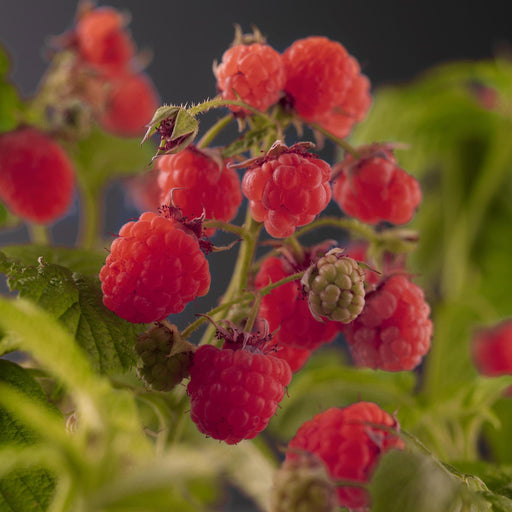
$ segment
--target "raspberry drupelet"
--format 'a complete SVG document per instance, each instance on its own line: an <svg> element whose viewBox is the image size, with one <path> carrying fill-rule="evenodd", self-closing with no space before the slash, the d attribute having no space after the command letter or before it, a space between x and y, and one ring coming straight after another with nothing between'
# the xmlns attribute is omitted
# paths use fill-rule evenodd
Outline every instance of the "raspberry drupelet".
<svg viewBox="0 0 512 512"><path fill-rule="evenodd" d="M429 318L430 308L424 298L423 290L404 275L393 275L381 281L375 290L367 294L365 306L359 316L344 328L343 332L356 363L362 366L390 371L412 370L419 365L423 357L429 351L433 327L432 322Z"/></svg>
<svg viewBox="0 0 512 512"><path fill-rule="evenodd" d="M0 198L12 213L26 220L43 224L51 223L65 214L70 206L73 199L75 187L75 172L72 162L62 148L49 136L34 128L22 127L13 131L0 134Z"/></svg>
<svg viewBox="0 0 512 512"><path fill-rule="evenodd" d="M249 200L250 208L254 220L264 223L266 231L274 238L283 238L292 235L297 227L309 224L322 211L326 208L332 194L330 185L331 169L329 165L315 155L305 152L311 147L311 143L299 143L288 148L280 141L276 141L265 157L255 159L245 174L242 181L242 191Z"/></svg>
<svg viewBox="0 0 512 512"><path fill-rule="evenodd" d="M133 323L147 323L161 320L170 314L182 312L186 304L207 293L210 285L209 265L202 251L196 234L180 222L172 218L145 211L138 220L129 222L121 228L118 238L113 242L105 263L100 272L100 279L102 283L103 299L105 306L121 317Z"/></svg>
<svg viewBox="0 0 512 512"><path fill-rule="evenodd" d="M319 414L302 425L288 445L286 461L298 458L302 452L314 454L324 462L333 481L340 480L347 480L363 484L368 483L382 454L391 449L403 449L404 444L398 435L398 426L395 419L372 402L359 402L344 408L331 408ZM337 490L338 502L340 506L358 510L367 510L370 504L370 498L368 492L362 488L338 485Z"/></svg>
<svg viewBox="0 0 512 512"><path fill-rule="evenodd" d="M219 158L212 157L207 153L193 147L189 147L176 154L160 156L157 161L158 175L158 182L160 190L160 204L173 204L181 209L184 215L188 217L198 217L204 214L207 219L215 219L225 221L229 221L235 217L242 200L239 177L234 170L226 166L226 162ZM207 235L213 234L214 230L208 230Z"/></svg>
<svg viewBox="0 0 512 512"><path fill-rule="evenodd" d="M277 102L281 96L285 80L285 74L281 55L267 44L254 43L249 45L243 44L238 44L227 50L224 54L221 63L213 69L217 79L217 86L224 99L231 100L240 100L261 111L266 111L269 107ZM232 106L228 107L234 112L244 112L243 107Z"/></svg>
<svg viewBox="0 0 512 512"><path fill-rule="evenodd" d="M285 389L291 380L292 374L287 362L261 350L269 338L267 332L261 337L242 332L232 326L228 329L218 329L218 337L226 339L222 349L209 345L200 346L195 353L190 371L191 378L187 390L191 403L191 417L200 431L210 437L231 444L235 444L245 439L252 439L265 429L285 394Z"/></svg>
<svg viewBox="0 0 512 512"><path fill-rule="evenodd" d="M405 224L411 220L422 198L421 190L418 181L397 165L396 160L390 149L384 146L375 145L360 148L360 158L348 154L343 161L334 167L333 172L335 179L333 187L333 198L345 213L357 219L370 224L375 224L385 221L395 224Z"/></svg>

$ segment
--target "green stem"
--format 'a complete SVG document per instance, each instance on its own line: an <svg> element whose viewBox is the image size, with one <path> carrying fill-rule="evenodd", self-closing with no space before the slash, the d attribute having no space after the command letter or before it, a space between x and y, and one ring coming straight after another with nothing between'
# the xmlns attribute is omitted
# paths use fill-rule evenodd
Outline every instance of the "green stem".
<svg viewBox="0 0 512 512"><path fill-rule="evenodd" d="M208 147L215 138L226 126L230 124L233 119L232 114L228 114L222 118L217 121L213 126L209 128L207 132L205 133L197 144L198 149Z"/></svg>
<svg viewBox="0 0 512 512"><path fill-rule="evenodd" d="M95 196L94 192L83 186L82 187L82 207L81 211L79 244L84 248L90 249L96 245L99 233L100 211L99 202Z"/></svg>
<svg viewBox="0 0 512 512"><path fill-rule="evenodd" d="M213 228L222 229L223 231L230 232L236 234L245 240L247 238L247 234L245 230L241 227L225 222L217 220L208 220L203 223L205 229Z"/></svg>
<svg viewBox="0 0 512 512"><path fill-rule="evenodd" d="M232 100L225 100L217 98L213 98L215 99L201 103L190 108L186 111L192 116L194 116L200 113L206 112L211 109L226 106L226 107L233 106L237 106L249 111L255 115L265 119L271 124L275 124L275 121L273 119L263 112L242 101Z"/></svg>
<svg viewBox="0 0 512 512"><path fill-rule="evenodd" d="M36 244L45 245L50 245L50 238L47 226L38 224L28 223L27 226L29 233L31 241Z"/></svg>
<svg viewBox="0 0 512 512"><path fill-rule="evenodd" d="M311 126L313 130L320 132L322 134L357 159L360 155L356 148L350 144L345 140L337 137L317 124L312 124Z"/></svg>
<svg viewBox="0 0 512 512"><path fill-rule="evenodd" d="M250 333L253 327L256 320L260 305L262 297L262 295L258 294L257 295L252 306L251 311L248 317L245 325L244 328L245 331Z"/></svg>
<svg viewBox="0 0 512 512"><path fill-rule="evenodd" d="M337 227L351 232L373 242L380 239L379 234L370 226L352 218L322 217L298 230L297 230L293 236L299 238L309 232L320 227L329 226Z"/></svg>

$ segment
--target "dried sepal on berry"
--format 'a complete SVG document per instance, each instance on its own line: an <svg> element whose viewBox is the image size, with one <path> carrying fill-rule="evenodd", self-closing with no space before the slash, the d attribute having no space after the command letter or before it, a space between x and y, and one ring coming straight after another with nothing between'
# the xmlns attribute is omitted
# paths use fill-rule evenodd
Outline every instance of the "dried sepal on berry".
<svg viewBox="0 0 512 512"><path fill-rule="evenodd" d="M324 512L334 512L338 511L337 488L335 482L331 479L322 460L313 453L297 450L297 457L285 461L274 476L274 484L272 490L270 512L301 512L305 511Z"/></svg>
<svg viewBox="0 0 512 512"><path fill-rule="evenodd" d="M165 321L154 323L146 332L139 335L134 347L140 359L136 370L143 381L154 390L161 391L169 391L190 375L190 368L196 347L182 338L176 326Z"/></svg>
<svg viewBox="0 0 512 512"><path fill-rule="evenodd" d="M310 308L312 315L319 320L325 318L339 322L348 323L352 321L361 313L365 302L364 271L360 263L347 256L342 255L344 249L334 248L328 252L306 271L301 281L307 294Z"/></svg>

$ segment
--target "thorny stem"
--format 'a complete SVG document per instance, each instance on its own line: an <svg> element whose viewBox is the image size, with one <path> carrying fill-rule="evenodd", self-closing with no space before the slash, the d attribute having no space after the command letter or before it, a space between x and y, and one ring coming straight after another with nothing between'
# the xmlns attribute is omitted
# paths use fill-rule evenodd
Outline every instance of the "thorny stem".
<svg viewBox="0 0 512 512"><path fill-rule="evenodd" d="M356 148L350 144L345 140L337 137L317 124L312 124L311 126L313 130L317 131L332 141L347 152L357 159L360 155Z"/></svg>
<svg viewBox="0 0 512 512"><path fill-rule="evenodd" d="M205 112L211 109L226 106L236 106L241 107L266 120L271 124L275 124L275 120L263 112L242 101L234 100L226 100L218 98L214 98L214 99L201 103L192 107L186 111L192 116Z"/></svg>
<svg viewBox="0 0 512 512"><path fill-rule="evenodd" d="M202 137L197 144L198 149L204 148L209 146L214 139L226 126L230 124L233 119L233 115L229 114L218 120L213 126L211 126L208 130Z"/></svg>
<svg viewBox="0 0 512 512"><path fill-rule="evenodd" d="M251 332L258 314L261 301L262 297L262 295L258 293L256 297L252 306L251 311L247 319L244 329L247 332Z"/></svg>

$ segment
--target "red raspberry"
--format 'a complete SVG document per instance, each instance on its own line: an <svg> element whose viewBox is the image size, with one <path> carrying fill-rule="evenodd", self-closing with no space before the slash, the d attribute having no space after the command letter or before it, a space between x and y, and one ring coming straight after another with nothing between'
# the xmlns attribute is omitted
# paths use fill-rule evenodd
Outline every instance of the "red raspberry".
<svg viewBox="0 0 512 512"><path fill-rule="evenodd" d="M307 349L303 349L280 343L275 341L275 335L272 340L267 344L267 348L271 353L274 356L287 361L292 372L295 373L301 369L305 365L312 353L312 351Z"/></svg>
<svg viewBox="0 0 512 512"><path fill-rule="evenodd" d="M404 443L392 430L398 431L397 421L372 402L359 402L344 408L330 408L302 425L293 439L289 443L286 461L292 460L298 457L297 451L303 451L314 454L324 462L333 480L348 480L363 484L368 483L381 455L389 449L403 449ZM366 509L369 505L369 496L366 490L355 487L339 485L337 491L339 505L351 509Z"/></svg>
<svg viewBox="0 0 512 512"><path fill-rule="evenodd" d="M75 180L75 172L71 161L65 152L52 138L33 128L24 127L0 135L0 197L14 214L26 220L38 223L49 223L64 215L68 209L73 199Z"/></svg>
<svg viewBox="0 0 512 512"><path fill-rule="evenodd" d="M312 122L319 121L341 103L350 86L353 75L351 71L351 59L345 48L339 43L324 37L310 37L295 41L282 55L286 73L285 91L288 95L294 109L304 120Z"/></svg>
<svg viewBox="0 0 512 512"><path fill-rule="evenodd" d="M222 61L214 70L217 80L217 86L224 99L233 100L241 99L260 111L264 111L277 102L283 89L285 80L285 74L281 55L267 44L254 43L249 45L239 44L229 49L223 54ZM245 111L241 107L231 106L230 109L234 112Z"/></svg>
<svg viewBox="0 0 512 512"><path fill-rule="evenodd" d="M383 257L382 266L382 274L370 269L363 269L365 275L364 280L369 289L373 289L384 276L388 276L394 273L404 272L405 268L405 255L385 252ZM371 257L368 256L368 243L362 242L356 242L349 245L346 250L346 255L357 261L366 263L370 267L376 270L375 265Z"/></svg>
<svg viewBox="0 0 512 512"><path fill-rule="evenodd" d="M311 154L307 153L300 143L288 148L278 141L273 146L266 157L257 160L246 172L242 181L242 191L250 201L251 214L256 221L265 223L265 228L270 235L276 238L288 237L294 233L296 227L308 224L326 207L331 197L331 190L329 182L331 174L331 168L326 162Z"/></svg>
<svg viewBox="0 0 512 512"><path fill-rule="evenodd" d="M349 87L340 103L336 106L318 122L319 125L340 139L345 138L350 132L354 124L363 120L371 104L370 85L368 78L360 73L359 65L355 59L350 57L353 78Z"/></svg>
<svg viewBox="0 0 512 512"><path fill-rule="evenodd" d="M332 341L336 336L339 330L338 322L319 322L313 318L303 292L301 282L298 280L281 285L262 298L259 313L260 318L267 320L270 330L273 334L272 344L281 347L289 347L309 351L316 349L321 345ZM295 273L294 269L284 258L270 257L264 260L255 278L255 289L261 289L270 283L275 282ZM279 351L276 355L280 358Z"/></svg>
<svg viewBox="0 0 512 512"><path fill-rule="evenodd" d="M104 111L99 121L101 126L107 131L119 136L137 136L143 134L146 128L146 124L150 122L158 105L158 97L152 81L143 73L134 73L128 72L112 79L109 83L110 90Z"/></svg>
<svg viewBox="0 0 512 512"><path fill-rule="evenodd" d="M140 220L126 223L120 230L119 237L112 244L110 253L100 273L104 304L119 316L133 323L160 321L170 314L181 312L187 303L208 292L210 284L210 276L208 262L201 251L197 237L179 222L150 212L142 213Z"/></svg>
<svg viewBox="0 0 512 512"><path fill-rule="evenodd" d="M76 39L79 52L83 60L94 66L101 67L102 71L110 74L122 71L135 54L135 47L130 35L124 30L125 18L119 11L109 7L101 7L87 12L80 17L76 25Z"/></svg>
<svg viewBox="0 0 512 512"><path fill-rule="evenodd" d="M352 354L359 365L390 371L412 370L420 364L422 358L429 350L433 327L429 318L430 308L424 299L423 290L403 275L394 275L382 281L378 287L367 295L365 307L362 312L352 323L347 325L343 331Z"/></svg>
<svg viewBox="0 0 512 512"><path fill-rule="evenodd" d="M208 154L191 147L176 154L162 156L156 162L159 169L158 181L160 189L160 204L173 204L181 209L184 215L188 217L199 217L204 212L207 219L215 219L225 221L229 221L235 217L242 200L239 177L233 169L226 167L226 162L223 163L221 159L210 158ZM206 233L211 236L214 230Z"/></svg>
<svg viewBox="0 0 512 512"><path fill-rule="evenodd" d="M490 328L482 328L477 331L474 336L472 346L472 353L475 364L481 374L492 377L502 375L512 375L512 319L508 319Z"/></svg>
<svg viewBox="0 0 512 512"><path fill-rule="evenodd" d="M347 155L345 160L336 166L333 171L334 175L338 175L333 186L333 197L344 212L364 222L375 224L382 221L386 221L395 224L405 224L411 220L422 196L419 184L416 179L398 166L395 159L390 150L377 148L370 149L368 156L364 154L357 160L351 155Z"/></svg>
<svg viewBox="0 0 512 512"><path fill-rule="evenodd" d="M266 355L254 347L248 346L240 349L228 348L219 349L211 345L203 345L196 351L190 371L191 379L187 389L191 402L191 417L201 432L215 439L224 441L228 444L235 444L244 439L252 439L265 429L283 397L292 375L288 364L283 360L271 355Z"/></svg>

